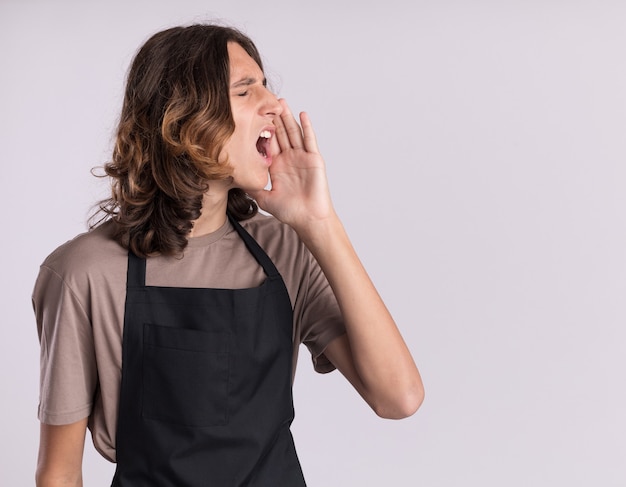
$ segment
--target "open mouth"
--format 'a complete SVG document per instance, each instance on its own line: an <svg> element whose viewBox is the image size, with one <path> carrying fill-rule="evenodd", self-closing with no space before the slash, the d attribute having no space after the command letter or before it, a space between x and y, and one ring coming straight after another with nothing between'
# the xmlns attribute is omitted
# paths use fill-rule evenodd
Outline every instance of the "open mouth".
<svg viewBox="0 0 626 487"><path fill-rule="evenodd" d="M258 152L265 158L269 157L270 151L270 142L272 134L269 130L263 130L257 140L256 147Z"/></svg>

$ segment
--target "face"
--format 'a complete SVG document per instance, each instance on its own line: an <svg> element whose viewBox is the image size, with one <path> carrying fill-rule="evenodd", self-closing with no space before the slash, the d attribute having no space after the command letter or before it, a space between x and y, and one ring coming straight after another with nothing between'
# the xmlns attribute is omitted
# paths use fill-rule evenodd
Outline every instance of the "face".
<svg viewBox="0 0 626 487"><path fill-rule="evenodd" d="M276 97L265 87L265 76L257 64L239 44L230 42L228 48L230 71L230 95L231 109L235 124L235 130L223 149L222 156L226 155L232 168L233 186L246 190L261 190L268 184L268 170L272 162L270 145L275 133L273 122L275 116L280 115L282 108Z"/></svg>

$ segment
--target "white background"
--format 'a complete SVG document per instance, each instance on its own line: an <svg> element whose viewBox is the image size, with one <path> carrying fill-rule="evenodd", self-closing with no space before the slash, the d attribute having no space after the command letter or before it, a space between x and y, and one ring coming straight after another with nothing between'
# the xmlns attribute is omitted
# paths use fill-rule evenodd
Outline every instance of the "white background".
<svg viewBox="0 0 626 487"><path fill-rule="evenodd" d="M533 486L626 486L626 21L626 2L615 0L408 1L274 0L66 1L0 0L1 293L0 364L1 412L0 485L33 485L38 438L38 341L29 297L41 262L55 247L84 230L90 206L106 193L106 182L91 177L89 169L108 160L126 70L136 49L153 32L177 24L216 19L241 28L259 44L272 86L298 110L309 110L327 163L335 204L365 264L399 324L423 374L427 396L422 409L412 418L397 422L377 419L338 374L314 375L303 348L296 384L296 419L293 430L309 486ZM114 467L99 457L87 440L85 486L109 486Z"/></svg>

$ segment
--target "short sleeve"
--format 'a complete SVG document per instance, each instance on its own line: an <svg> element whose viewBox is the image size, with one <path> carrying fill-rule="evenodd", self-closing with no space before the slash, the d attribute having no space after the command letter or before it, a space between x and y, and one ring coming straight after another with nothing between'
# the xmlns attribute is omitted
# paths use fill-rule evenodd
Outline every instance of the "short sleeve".
<svg viewBox="0 0 626 487"><path fill-rule="evenodd" d="M311 353L314 369L320 373L327 373L333 371L335 367L324 354L326 348L333 340L346 333L343 319L335 296L320 266L311 254L307 252L309 260L309 277L306 295L306 299L301 312L301 340Z"/></svg>
<svg viewBox="0 0 626 487"><path fill-rule="evenodd" d="M69 424L89 416L97 383L97 375L92 328L87 314L75 294L58 274L46 266L42 266L33 291L33 304L41 349L40 356L40 395L38 417L41 422L54 425Z"/></svg>

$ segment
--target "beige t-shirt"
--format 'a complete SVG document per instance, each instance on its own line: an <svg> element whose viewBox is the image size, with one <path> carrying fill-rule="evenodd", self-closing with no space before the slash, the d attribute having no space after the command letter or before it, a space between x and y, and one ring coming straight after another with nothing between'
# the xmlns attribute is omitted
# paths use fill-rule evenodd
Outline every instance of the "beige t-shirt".
<svg viewBox="0 0 626 487"><path fill-rule="evenodd" d="M72 423L88 416L95 448L107 459L115 462L115 440L121 371L121 350L126 290L127 252L111 238L112 224L106 223L92 231L78 236L55 250L43 263L32 294L41 346L40 402L38 416L41 422L55 425ZM310 351L317 372L328 372L335 369L322 353L327 345L345 331L338 305L329 285L317 262L291 228L272 217L260 215L241 223L273 261L285 282L294 312L294 371L299 344L304 343ZM217 288L246 288L261 285L266 275L228 221L214 233L190 239L183 257L152 257L147 260L146 284L158 286Z"/></svg>

